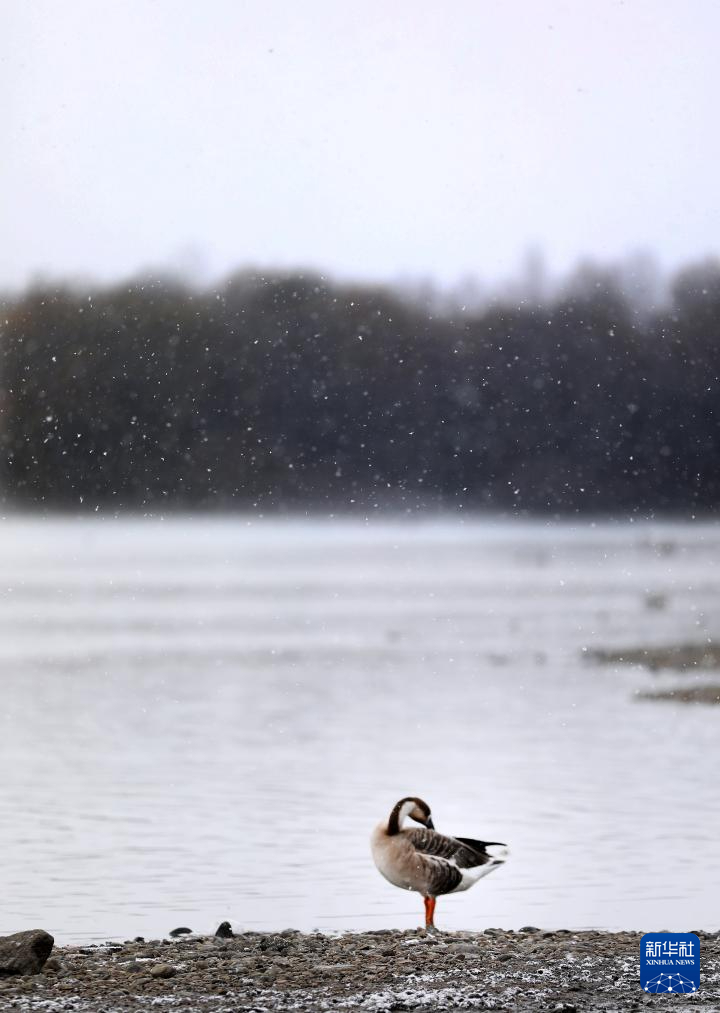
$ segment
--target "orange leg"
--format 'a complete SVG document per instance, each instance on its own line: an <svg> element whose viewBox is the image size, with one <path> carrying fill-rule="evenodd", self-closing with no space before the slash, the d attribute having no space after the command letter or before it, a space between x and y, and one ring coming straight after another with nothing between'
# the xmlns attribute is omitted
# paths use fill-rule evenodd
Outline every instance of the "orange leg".
<svg viewBox="0 0 720 1013"><path fill-rule="evenodd" d="M436 903L436 898L430 897L424 897L425 911L425 920L426 928L435 928L434 923L434 914Z"/></svg>

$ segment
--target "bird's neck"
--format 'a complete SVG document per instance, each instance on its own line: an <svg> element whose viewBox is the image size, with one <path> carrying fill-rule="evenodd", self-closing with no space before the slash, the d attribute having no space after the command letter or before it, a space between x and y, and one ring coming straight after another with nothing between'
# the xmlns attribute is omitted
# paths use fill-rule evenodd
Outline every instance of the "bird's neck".
<svg viewBox="0 0 720 1013"><path fill-rule="evenodd" d="M406 802L398 802L394 807L389 816L387 830L388 835L391 836L398 834L402 828L408 814L409 808Z"/></svg>

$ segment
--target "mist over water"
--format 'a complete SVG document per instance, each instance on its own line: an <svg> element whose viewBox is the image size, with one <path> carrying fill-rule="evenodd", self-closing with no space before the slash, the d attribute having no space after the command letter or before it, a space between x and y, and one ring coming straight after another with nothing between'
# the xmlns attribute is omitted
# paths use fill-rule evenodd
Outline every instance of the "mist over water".
<svg viewBox="0 0 720 1013"><path fill-rule="evenodd" d="M3 674L0 750L5 859L0 933L40 923L62 941L161 935L180 924L208 932L227 917L237 929L412 927L420 923L421 899L390 887L372 867L367 840L372 828L404 793L427 798L439 830L509 843L511 861L468 893L438 901L438 925L448 928L520 927L715 928L720 877L716 861L717 766L720 755L716 708L637 700L636 691L708 679L701 674L650 674L638 668L591 665L583 649L704 642L715 634L720 593L720 530L715 524L426 523L262 522L236 519L164 521L6 520L0 530L0 663Z"/></svg>

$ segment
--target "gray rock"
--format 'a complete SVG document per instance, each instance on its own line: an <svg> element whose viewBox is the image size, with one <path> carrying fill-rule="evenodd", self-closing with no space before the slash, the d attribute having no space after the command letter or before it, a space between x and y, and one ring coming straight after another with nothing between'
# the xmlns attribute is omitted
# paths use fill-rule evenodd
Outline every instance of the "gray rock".
<svg viewBox="0 0 720 1013"><path fill-rule="evenodd" d="M39 973L51 953L54 943L54 938L44 930L35 929L17 933L0 938L0 976L31 974Z"/></svg>
<svg viewBox="0 0 720 1013"><path fill-rule="evenodd" d="M448 946L453 954L463 954L475 958L482 957L483 953L479 946L475 946L469 943L455 943Z"/></svg>
<svg viewBox="0 0 720 1013"><path fill-rule="evenodd" d="M163 979L173 977L176 973L176 969L170 965L165 963L162 963L155 965L151 968L150 973L151 977L156 979L161 978Z"/></svg>

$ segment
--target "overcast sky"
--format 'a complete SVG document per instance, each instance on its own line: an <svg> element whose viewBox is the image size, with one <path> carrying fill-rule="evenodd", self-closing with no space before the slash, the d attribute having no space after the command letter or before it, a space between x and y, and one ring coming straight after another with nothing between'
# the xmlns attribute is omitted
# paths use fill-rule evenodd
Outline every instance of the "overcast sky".
<svg viewBox="0 0 720 1013"><path fill-rule="evenodd" d="M15 286L39 275L109 279L164 266L198 271L208 280L245 265L309 266L345 276L367 278L432 277L446 284L470 274L490 282L514 274L529 247L543 249L552 272L563 272L582 255L610 261L644 248L669 267L720 249L719 2L711 0L147 0L0 0L0 84L3 114L0 287Z"/></svg>

